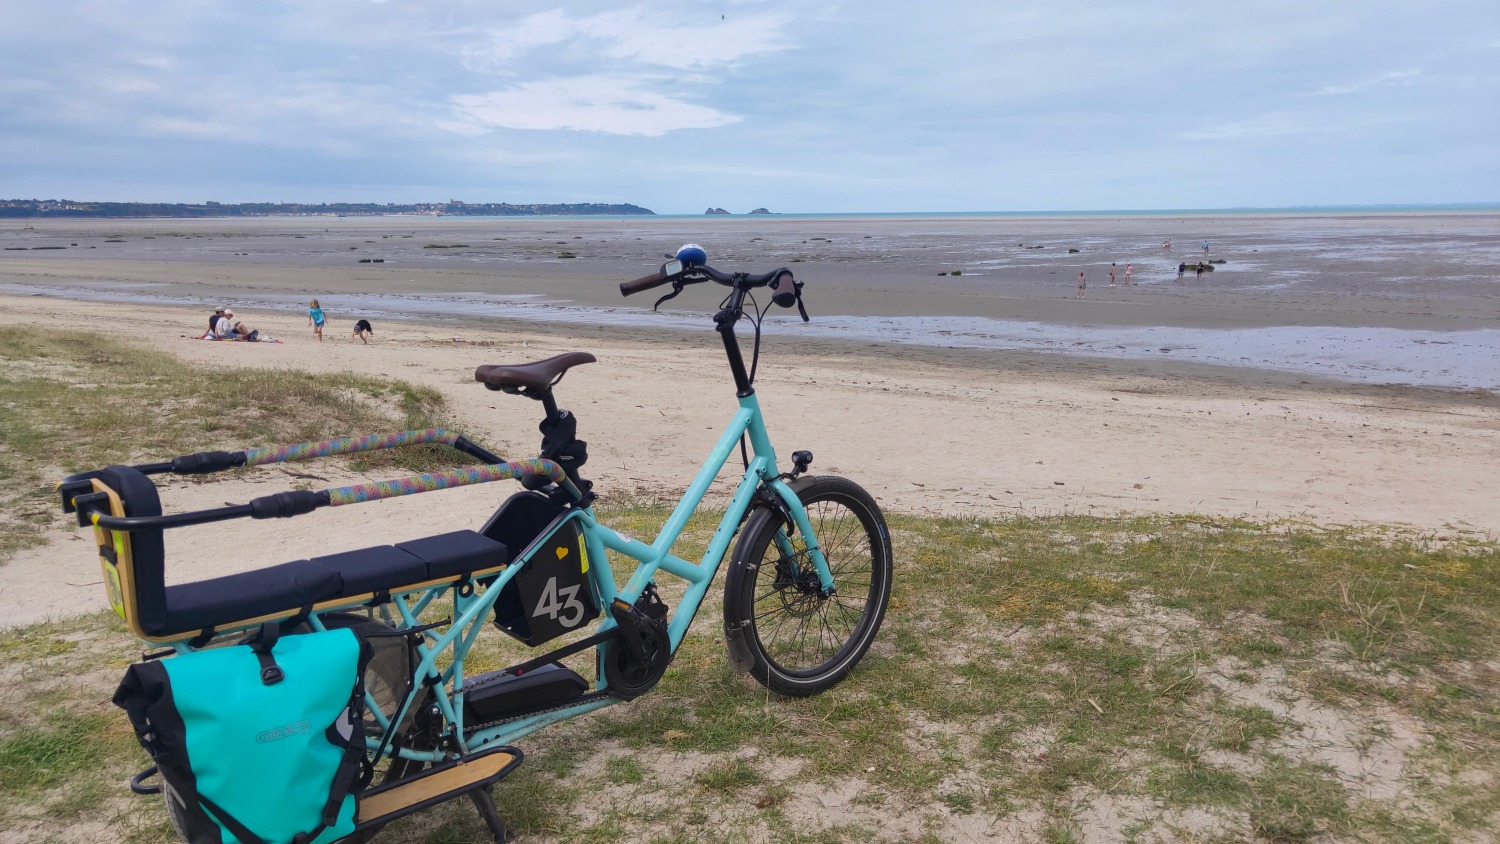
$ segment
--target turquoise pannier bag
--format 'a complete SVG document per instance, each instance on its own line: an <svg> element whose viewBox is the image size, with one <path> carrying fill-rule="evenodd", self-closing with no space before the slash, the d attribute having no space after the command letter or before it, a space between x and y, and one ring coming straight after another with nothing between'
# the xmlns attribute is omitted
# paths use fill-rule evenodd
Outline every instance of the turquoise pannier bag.
<svg viewBox="0 0 1500 844"><path fill-rule="evenodd" d="M192 652L130 666L113 700L128 713L139 739L159 768L175 826L191 844L325 844L349 835L355 827L356 792L367 780L362 722L364 703L363 675L371 649L349 629L280 636L277 623L267 623L248 643Z"/></svg>

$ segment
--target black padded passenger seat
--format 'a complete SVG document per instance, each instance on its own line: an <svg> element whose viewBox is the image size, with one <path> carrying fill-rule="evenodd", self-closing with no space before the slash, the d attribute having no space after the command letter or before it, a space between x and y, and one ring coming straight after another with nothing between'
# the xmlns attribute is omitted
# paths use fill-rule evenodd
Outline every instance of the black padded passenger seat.
<svg viewBox="0 0 1500 844"><path fill-rule="evenodd" d="M344 597L386 592L398 587L426 580L427 565L425 561L393 546L379 546L313 558L312 562L337 573L341 577L342 585L338 595Z"/></svg>
<svg viewBox="0 0 1500 844"><path fill-rule="evenodd" d="M170 634L213 628L223 624L291 611L339 596L341 581L338 573L312 562L304 560L207 580L166 587L167 629L147 632Z"/></svg>
<svg viewBox="0 0 1500 844"><path fill-rule="evenodd" d="M394 546L379 546L278 565L263 569L165 588L169 629L149 632L167 634L200 630L280 613L292 613L306 606L335 599L371 595L382 596L419 583L456 577L473 571L496 568L510 561L506 546L467 529L401 543Z"/></svg>
<svg viewBox="0 0 1500 844"><path fill-rule="evenodd" d="M395 547L425 561L427 565L426 579L439 579L452 577L482 569L496 568L509 562L509 552L505 545L470 530L463 530L399 543Z"/></svg>
<svg viewBox="0 0 1500 844"><path fill-rule="evenodd" d="M352 597L387 592L418 583L455 577L475 571L496 568L509 562L509 553L506 546L472 531L463 530L405 542L392 546L379 546L314 558L312 562L337 572L343 581L339 597Z"/></svg>
<svg viewBox="0 0 1500 844"><path fill-rule="evenodd" d="M172 586L165 585L165 552L162 528L142 528L130 532L136 612L141 630L149 637L166 638L231 625L266 616L291 615L304 607L327 601L371 595L378 597L420 583L453 578L475 571L494 569L509 563L508 546L473 531L458 531L405 542L296 561L238 574ZM159 497L152 479L130 466L113 466L73 478L98 478L119 494L126 517L154 517L163 515Z"/></svg>

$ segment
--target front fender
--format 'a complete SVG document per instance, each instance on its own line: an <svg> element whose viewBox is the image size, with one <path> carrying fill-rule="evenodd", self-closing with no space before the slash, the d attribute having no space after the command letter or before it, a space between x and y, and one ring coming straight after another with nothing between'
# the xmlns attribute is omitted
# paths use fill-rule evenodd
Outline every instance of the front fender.
<svg viewBox="0 0 1500 844"><path fill-rule="evenodd" d="M789 525L786 515L779 506L763 503L753 507L744 522L732 554L725 582L724 632L729 665L736 673L747 673L753 668L754 660L748 641L750 618L732 618L728 596L740 594L745 584L745 577L755 578L759 562L751 560L752 552L749 541L763 531L771 529L771 525ZM804 475L789 482L788 486L800 496L802 489L813 481L811 476Z"/></svg>

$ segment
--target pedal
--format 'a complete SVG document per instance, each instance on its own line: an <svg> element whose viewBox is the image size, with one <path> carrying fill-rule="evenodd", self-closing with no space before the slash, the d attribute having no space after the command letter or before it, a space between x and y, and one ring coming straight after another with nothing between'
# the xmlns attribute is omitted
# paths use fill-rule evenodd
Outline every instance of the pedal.
<svg viewBox="0 0 1500 844"><path fill-rule="evenodd" d="M608 607L618 626L618 639L610 644L603 661L603 669L607 692L624 700L630 700L650 690L660 679L671 661L672 653L667 626L661 619L651 617L640 609L617 598Z"/></svg>
<svg viewBox="0 0 1500 844"><path fill-rule="evenodd" d="M523 755L517 747L499 746L459 760L443 763L408 778L367 790L359 796L356 823L356 830L397 819L445 801L485 787L505 777L523 761Z"/></svg>

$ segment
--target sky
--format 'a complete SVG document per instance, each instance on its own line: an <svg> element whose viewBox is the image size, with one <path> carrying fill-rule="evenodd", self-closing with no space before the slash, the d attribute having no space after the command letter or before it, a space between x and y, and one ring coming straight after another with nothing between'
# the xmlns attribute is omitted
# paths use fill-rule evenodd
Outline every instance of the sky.
<svg viewBox="0 0 1500 844"><path fill-rule="evenodd" d="M1161 2L1072 0L603 2L372 0L0 0L0 198L178 202L601 202L637 204L661 213L700 213L709 207L799 213L1173 209L1500 201L1500 3L1495 0L1342 0Z"/></svg>

